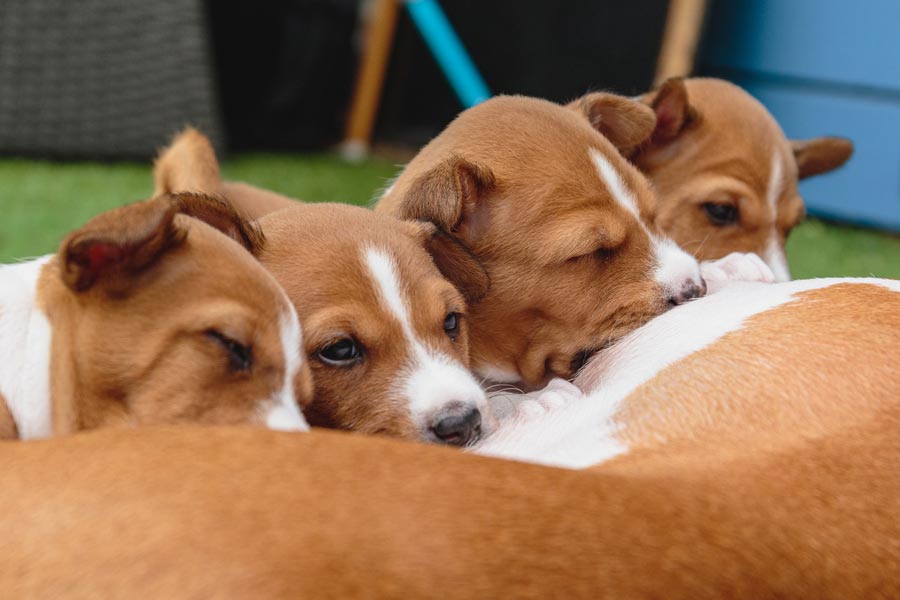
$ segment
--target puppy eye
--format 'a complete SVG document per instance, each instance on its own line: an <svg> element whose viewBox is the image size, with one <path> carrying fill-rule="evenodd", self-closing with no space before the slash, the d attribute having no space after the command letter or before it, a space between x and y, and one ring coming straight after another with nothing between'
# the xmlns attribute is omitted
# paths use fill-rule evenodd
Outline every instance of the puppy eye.
<svg viewBox="0 0 900 600"><path fill-rule="evenodd" d="M253 357L252 348L239 342L217 330L211 329L205 332L206 336L215 342L226 351L228 358L228 365L230 370L238 372L250 370L253 365Z"/></svg>
<svg viewBox="0 0 900 600"><path fill-rule="evenodd" d="M460 313L452 312L446 315L443 325L444 330L452 341L456 340L459 334L460 328Z"/></svg>
<svg viewBox="0 0 900 600"><path fill-rule="evenodd" d="M349 366L355 363L361 359L363 355L361 345L354 339L350 337L344 337L324 347L317 351L317 357L323 362L329 365L336 366Z"/></svg>
<svg viewBox="0 0 900 600"><path fill-rule="evenodd" d="M596 258L602 261L608 261L612 259L615 255L615 248L605 248L601 247L596 250L594 254Z"/></svg>
<svg viewBox="0 0 900 600"><path fill-rule="evenodd" d="M736 205L710 202L706 202L701 205L710 223L716 226L726 226L736 224L739 219L739 211Z"/></svg>

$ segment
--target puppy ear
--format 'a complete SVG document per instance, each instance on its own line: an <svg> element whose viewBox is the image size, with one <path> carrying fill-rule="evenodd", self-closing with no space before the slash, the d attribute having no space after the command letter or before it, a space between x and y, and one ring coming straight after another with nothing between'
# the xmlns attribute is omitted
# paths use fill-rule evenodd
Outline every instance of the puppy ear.
<svg viewBox="0 0 900 600"><path fill-rule="evenodd" d="M171 195L180 212L204 222L225 234L243 246L255 257L263 247L265 240L264 234L256 222L248 220L229 203L218 197L187 192Z"/></svg>
<svg viewBox="0 0 900 600"><path fill-rule="evenodd" d="M146 269L167 251L181 244L186 233L175 226L174 219L179 207L169 197L164 196L114 209L96 216L81 228L69 234L61 244L59 252L63 282L75 292L84 292L102 281L113 286L114 290L123 291L122 282Z"/></svg>
<svg viewBox="0 0 900 600"><path fill-rule="evenodd" d="M486 270L477 258L460 241L449 235L430 222L410 221L409 224L415 228L415 235L421 239L426 250L431 256L440 273L457 288L469 305L473 305L482 299L487 293L490 287L490 280Z"/></svg>
<svg viewBox="0 0 900 600"><path fill-rule="evenodd" d="M852 156L854 149L853 143L848 139L836 137L819 137L808 140L792 140L791 144L798 169L798 175L800 179L828 172L840 167Z"/></svg>
<svg viewBox="0 0 900 600"><path fill-rule="evenodd" d="M595 92L587 94L567 105L567 107L583 114L595 129L603 135L618 149L624 153L637 146L649 138L654 130L656 118L652 109L639 101L608 93Z"/></svg>
<svg viewBox="0 0 900 600"><path fill-rule="evenodd" d="M682 77L668 79L654 92L647 96L645 100L654 111L656 119L656 125L652 135L654 141L668 141L679 135L684 129L696 116L696 110L689 104L688 92Z"/></svg>
<svg viewBox="0 0 900 600"><path fill-rule="evenodd" d="M209 139L194 128L188 127L174 137L169 146L161 150L154 164L153 174L156 194L190 191L214 194L220 193L221 181L219 166L214 149Z"/></svg>
<svg viewBox="0 0 900 600"><path fill-rule="evenodd" d="M494 177L489 168L456 156L452 156L416 179L412 184L401 202L397 218L431 222L440 229L465 241L470 241L477 237L486 217L485 196L494 186Z"/></svg>

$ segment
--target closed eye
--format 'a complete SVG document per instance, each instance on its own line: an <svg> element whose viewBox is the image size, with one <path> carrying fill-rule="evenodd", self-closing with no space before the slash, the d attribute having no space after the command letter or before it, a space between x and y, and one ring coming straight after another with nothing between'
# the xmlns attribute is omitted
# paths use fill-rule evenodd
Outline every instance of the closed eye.
<svg viewBox="0 0 900 600"><path fill-rule="evenodd" d="M215 329L209 329L204 332L205 335L225 350L228 360L228 369L235 372L245 372L250 370L253 365L253 352L251 347L242 343Z"/></svg>

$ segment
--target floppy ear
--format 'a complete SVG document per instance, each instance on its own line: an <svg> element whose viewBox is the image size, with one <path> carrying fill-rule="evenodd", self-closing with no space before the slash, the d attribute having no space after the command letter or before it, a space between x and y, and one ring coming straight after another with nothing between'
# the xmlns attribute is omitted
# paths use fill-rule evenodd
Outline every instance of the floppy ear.
<svg viewBox="0 0 900 600"><path fill-rule="evenodd" d="M198 219L217 229L245 247L252 254L256 256L264 244L265 240L264 234L256 222L248 220L229 203L219 197L187 192L171 195L179 211L187 215Z"/></svg>
<svg viewBox="0 0 900 600"><path fill-rule="evenodd" d="M798 175L800 179L828 172L841 166L850 158L854 150L853 144L849 139L836 137L819 137L808 140L792 140L791 145L798 168Z"/></svg>
<svg viewBox="0 0 900 600"><path fill-rule="evenodd" d="M668 141L679 135L683 130L696 116L696 110L689 104L688 92L682 77L667 79L660 87L644 99L654 111L656 119L656 124L652 135L653 141Z"/></svg>
<svg viewBox="0 0 900 600"><path fill-rule="evenodd" d="M469 305L474 305L486 295L490 286L490 280L485 268L472 252L457 239L445 232L432 222L420 221L408 221L409 225L414 228L414 234L421 240L424 247L443 276L457 288Z"/></svg>
<svg viewBox="0 0 900 600"><path fill-rule="evenodd" d="M95 217L81 228L68 235L62 243L59 252L63 282L75 292L83 292L102 281L114 285L121 285L124 279L140 272L148 267L167 251L183 242L185 233L175 226L174 219L179 207L169 197L163 196L108 211Z"/></svg>
<svg viewBox="0 0 900 600"><path fill-rule="evenodd" d="M175 136L169 146L161 150L154 164L153 174L156 194L190 191L214 194L220 193L221 179L218 162L212 145L209 139L194 128L188 127Z"/></svg>
<svg viewBox="0 0 900 600"><path fill-rule="evenodd" d="M430 222L440 229L466 242L471 242L478 236L486 223L485 195L494 187L494 177L489 168L457 156L452 156L419 177L413 182L401 202L397 218Z"/></svg>
<svg viewBox="0 0 900 600"><path fill-rule="evenodd" d="M653 110L639 101L608 93L597 92L587 94L567 105L567 107L583 114L595 129L607 138L620 152L626 152L648 139L653 132L656 120Z"/></svg>

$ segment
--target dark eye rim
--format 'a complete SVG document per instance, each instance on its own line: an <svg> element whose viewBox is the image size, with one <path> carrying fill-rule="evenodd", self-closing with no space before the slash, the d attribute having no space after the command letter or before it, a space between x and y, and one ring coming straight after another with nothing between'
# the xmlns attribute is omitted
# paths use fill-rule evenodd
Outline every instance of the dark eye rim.
<svg viewBox="0 0 900 600"><path fill-rule="evenodd" d="M444 331L452 341L456 341L460 335L461 323L464 315L457 311L449 311L445 317L443 324ZM448 323L452 323L452 326L448 327Z"/></svg>
<svg viewBox="0 0 900 600"><path fill-rule="evenodd" d="M205 336L213 341L226 351L228 358L228 362L229 370L236 372L246 372L253 368L254 359L252 346L244 344L225 334L218 330L211 328L204 332Z"/></svg>
<svg viewBox="0 0 900 600"><path fill-rule="evenodd" d="M707 218L713 225L722 227L739 224L740 219L740 212L738 206L729 202L710 202L705 202L700 205ZM715 213L720 210L725 210L727 214Z"/></svg>
<svg viewBox="0 0 900 600"><path fill-rule="evenodd" d="M328 366L345 368L354 366L362 362L365 356L364 346L353 336L343 336L338 338L333 339L319 347L315 352L314 357L320 362ZM351 357L344 359L337 359L326 356L324 353L345 341L350 341L354 351Z"/></svg>

